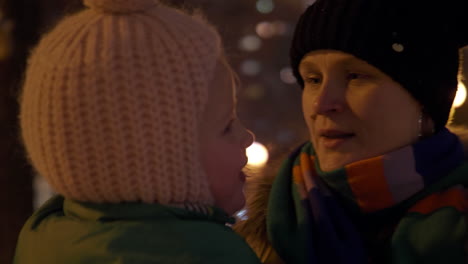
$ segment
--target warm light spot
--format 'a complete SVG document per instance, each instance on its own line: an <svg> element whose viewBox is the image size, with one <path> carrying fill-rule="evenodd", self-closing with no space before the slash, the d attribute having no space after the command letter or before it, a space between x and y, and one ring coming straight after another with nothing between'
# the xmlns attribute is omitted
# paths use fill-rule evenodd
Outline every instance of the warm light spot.
<svg viewBox="0 0 468 264"><path fill-rule="evenodd" d="M296 79L291 68L292 67L284 67L280 72L280 77L283 82L287 84L292 84L296 83Z"/></svg>
<svg viewBox="0 0 468 264"><path fill-rule="evenodd" d="M255 83L251 83L253 84L248 84L244 90L244 95L251 100L257 100L263 98L265 95L265 89L261 84Z"/></svg>
<svg viewBox="0 0 468 264"><path fill-rule="evenodd" d="M268 22L261 22L256 25L256 32L260 37L265 38L269 38L273 37L276 33L275 28L273 24Z"/></svg>
<svg viewBox="0 0 468 264"><path fill-rule="evenodd" d="M286 23L285 23L282 21L276 21L272 23L275 30L275 34L278 35L284 35L286 34L288 29Z"/></svg>
<svg viewBox="0 0 468 264"><path fill-rule="evenodd" d="M467 93L466 87L465 87L464 83L460 81L458 84L458 87L456 95L453 104L452 108L453 107L457 108L463 105L466 99Z"/></svg>
<svg viewBox="0 0 468 264"><path fill-rule="evenodd" d="M265 146L258 142L254 142L250 147L248 147L246 151L248 159L248 165L256 167L260 167L264 165L265 165L268 160L269 156L267 148Z"/></svg>
<svg viewBox="0 0 468 264"><path fill-rule="evenodd" d="M254 60L247 60L241 63L241 72L246 75L250 76L254 76L260 73L261 69L260 63L258 61Z"/></svg>
<svg viewBox="0 0 468 264"><path fill-rule="evenodd" d="M270 38L274 36L279 36L287 34L288 28L285 22L278 20L277 21L271 22L264 21L257 24L256 27L256 31L257 35L265 39Z"/></svg>
<svg viewBox="0 0 468 264"><path fill-rule="evenodd" d="M261 46L262 43L260 38L255 35L247 35L240 40L239 46L241 50L248 51L252 52L258 50Z"/></svg>

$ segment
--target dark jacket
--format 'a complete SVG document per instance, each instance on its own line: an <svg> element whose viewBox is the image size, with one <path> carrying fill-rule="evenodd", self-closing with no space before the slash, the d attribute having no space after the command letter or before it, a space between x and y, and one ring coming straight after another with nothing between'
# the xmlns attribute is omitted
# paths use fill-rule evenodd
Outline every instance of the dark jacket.
<svg viewBox="0 0 468 264"><path fill-rule="evenodd" d="M104 204L82 203L66 199L60 196L55 196L44 205L26 222L21 232L17 247L14 264L76 264L80 263L93 264L138 264L161 263L184 264L220 263L229 264L249 263L258 264L259 262L255 254L240 236L233 232L226 224L231 219L222 211L216 208L209 208L207 214L190 211L180 208L151 204L132 203L116 204Z"/></svg>

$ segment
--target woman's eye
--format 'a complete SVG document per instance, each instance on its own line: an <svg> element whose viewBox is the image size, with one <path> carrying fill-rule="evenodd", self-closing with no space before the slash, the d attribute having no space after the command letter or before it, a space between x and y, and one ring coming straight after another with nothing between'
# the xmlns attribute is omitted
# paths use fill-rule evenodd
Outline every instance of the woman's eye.
<svg viewBox="0 0 468 264"><path fill-rule="evenodd" d="M305 78L304 81L305 83L312 84L319 84L321 82L321 78L317 76L318 77L314 76L309 76Z"/></svg>
<svg viewBox="0 0 468 264"><path fill-rule="evenodd" d="M363 79L367 77L367 75L359 73L350 72L349 74L348 72L348 80Z"/></svg>

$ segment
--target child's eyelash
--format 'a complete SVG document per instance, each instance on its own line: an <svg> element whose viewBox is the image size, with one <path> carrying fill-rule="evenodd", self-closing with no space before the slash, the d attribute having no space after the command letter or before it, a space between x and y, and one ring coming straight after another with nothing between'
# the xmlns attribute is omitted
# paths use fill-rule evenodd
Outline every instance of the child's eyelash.
<svg viewBox="0 0 468 264"><path fill-rule="evenodd" d="M234 121L234 119L231 119L225 128L223 132L226 133L230 132L232 125Z"/></svg>

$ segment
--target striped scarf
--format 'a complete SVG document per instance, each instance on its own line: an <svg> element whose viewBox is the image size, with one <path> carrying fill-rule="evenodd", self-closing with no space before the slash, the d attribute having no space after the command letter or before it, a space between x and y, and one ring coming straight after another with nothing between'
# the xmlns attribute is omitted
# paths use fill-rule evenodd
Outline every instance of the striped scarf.
<svg viewBox="0 0 468 264"><path fill-rule="evenodd" d="M468 184L468 165L464 164L462 146L457 137L445 128L432 137L381 156L356 162L331 172L324 172L320 170L311 142L306 143L294 152L284 163L272 187L269 203L267 219L268 234L273 246L286 263L322 263L349 264L388 261L407 260L409 252L404 245L411 247L408 236L405 225L411 213L428 215L442 208L452 208L459 212L466 212L468 203L462 184ZM465 222L460 232L467 234ZM428 240L441 237L433 236L422 238ZM428 245L435 245L427 241L421 241Z"/></svg>

